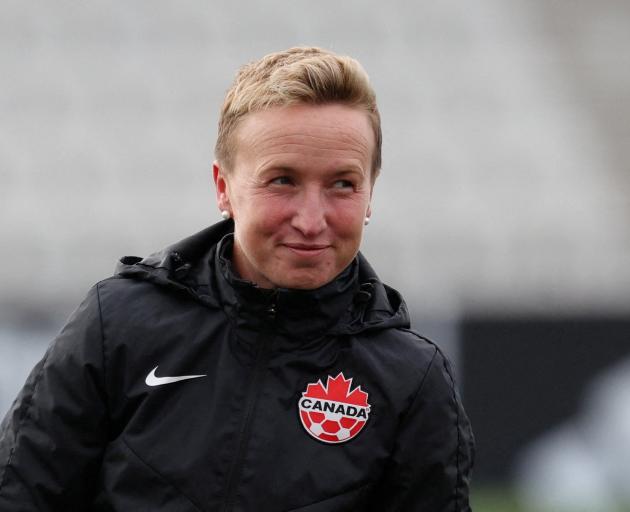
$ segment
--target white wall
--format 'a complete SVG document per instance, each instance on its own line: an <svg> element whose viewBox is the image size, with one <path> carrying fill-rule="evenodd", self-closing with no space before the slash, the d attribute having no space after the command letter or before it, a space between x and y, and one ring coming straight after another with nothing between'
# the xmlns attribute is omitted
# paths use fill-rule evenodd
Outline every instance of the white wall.
<svg viewBox="0 0 630 512"><path fill-rule="evenodd" d="M464 310L541 309L546 311L627 309L630 287L627 160L614 157L624 130L602 130L605 120L630 110L630 90L618 84L630 82L627 60L630 18L623 2L607 1L587 11L588 3L554 2L553 12L546 2L488 0L431 2L230 2L52 2L42 1L3 1L0 19L0 227L0 306L4 320L19 311L68 313L92 282L111 274L115 260L123 254L147 254L218 219L209 177L217 109L238 65L268 52L297 44L317 44L357 56L371 73L380 101L384 126L384 169L376 189L373 220L363 248L383 277L402 290L413 308L429 316L455 317ZM608 88L616 93L615 111L603 99Z"/></svg>

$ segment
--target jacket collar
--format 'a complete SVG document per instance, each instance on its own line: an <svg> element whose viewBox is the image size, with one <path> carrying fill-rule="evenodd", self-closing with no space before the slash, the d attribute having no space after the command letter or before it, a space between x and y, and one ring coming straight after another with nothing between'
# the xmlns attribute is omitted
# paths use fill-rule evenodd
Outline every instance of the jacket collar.
<svg viewBox="0 0 630 512"><path fill-rule="evenodd" d="M360 288L358 276L358 263L356 259L335 279L322 287L312 290L300 290L283 288L267 289L261 288L249 281L243 280L235 274L231 260L233 241L233 234L228 234L218 244L214 260L217 292L222 304L228 315L236 319L238 326L260 330L272 330L299 339L310 339L320 337L325 334L347 330L347 327L360 312L355 306L355 299Z"/></svg>
<svg viewBox="0 0 630 512"><path fill-rule="evenodd" d="M381 282L365 258L359 253L350 265L335 280L315 290L263 289L238 277L233 270L230 258L233 239L233 221L227 220L208 227L202 231L145 258L126 256L121 259L116 270L120 277L144 280L183 293L207 306L223 309L237 326L257 331L270 329L283 334L296 341L317 338L325 334L352 334L367 330L394 327L409 328L409 318L406 306L399 293Z"/></svg>

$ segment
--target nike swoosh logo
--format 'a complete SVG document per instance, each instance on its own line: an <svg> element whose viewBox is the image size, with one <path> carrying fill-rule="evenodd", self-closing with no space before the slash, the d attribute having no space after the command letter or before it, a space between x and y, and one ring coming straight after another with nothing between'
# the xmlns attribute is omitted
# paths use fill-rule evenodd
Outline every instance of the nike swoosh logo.
<svg viewBox="0 0 630 512"><path fill-rule="evenodd" d="M207 376L208 375L186 375L182 376L160 377L156 377L155 373L158 367L157 365L146 377L145 382L149 386L158 386L168 384L185 380L194 379Z"/></svg>

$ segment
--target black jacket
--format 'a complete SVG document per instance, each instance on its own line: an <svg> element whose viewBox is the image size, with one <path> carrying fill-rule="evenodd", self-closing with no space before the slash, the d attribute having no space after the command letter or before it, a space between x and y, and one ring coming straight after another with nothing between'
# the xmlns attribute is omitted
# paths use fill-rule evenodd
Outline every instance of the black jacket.
<svg viewBox="0 0 630 512"><path fill-rule="evenodd" d="M473 441L469 423L461 405L447 360L435 345L408 329L408 313L399 293L381 283L361 255L334 281L315 291L263 290L233 276L229 260L231 220L211 227L147 259L123 258L117 275L94 286L34 370L0 427L0 512L37 511L303 511L467 511Z"/></svg>

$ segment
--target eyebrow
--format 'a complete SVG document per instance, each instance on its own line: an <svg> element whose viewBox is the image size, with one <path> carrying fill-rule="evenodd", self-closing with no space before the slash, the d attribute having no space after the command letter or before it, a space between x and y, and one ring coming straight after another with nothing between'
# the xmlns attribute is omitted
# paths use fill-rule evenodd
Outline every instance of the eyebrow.
<svg viewBox="0 0 630 512"><path fill-rule="evenodd" d="M324 171L324 176L329 176L338 177L350 175L357 175L363 177L370 177L370 171L369 167L365 169L359 165L348 162L340 162L339 167L332 167ZM270 174L283 173L290 175L298 175L303 173L299 168L291 165L276 165L270 162L268 166L264 165L262 167L256 174L261 178Z"/></svg>
<svg viewBox="0 0 630 512"><path fill-rule="evenodd" d="M361 174L361 175L365 174L365 171L360 167L352 167L348 168L342 168L333 172L337 175L352 174Z"/></svg>

